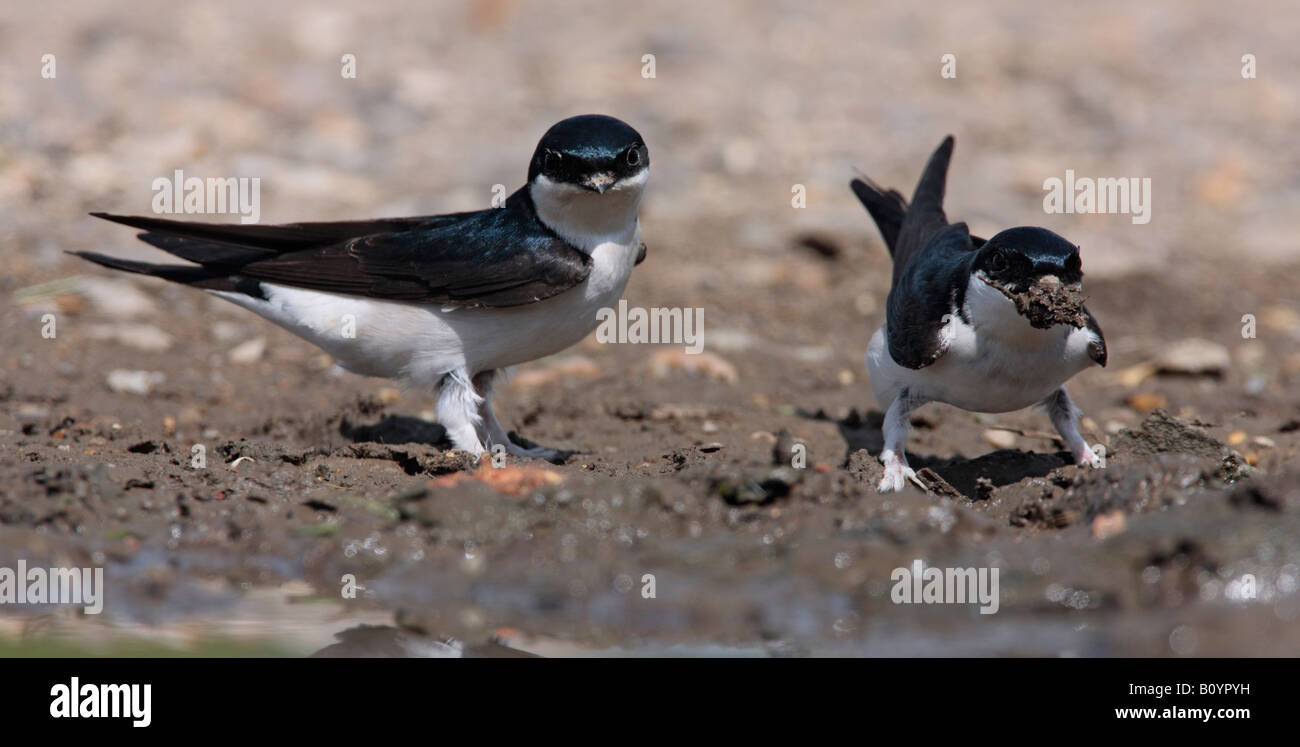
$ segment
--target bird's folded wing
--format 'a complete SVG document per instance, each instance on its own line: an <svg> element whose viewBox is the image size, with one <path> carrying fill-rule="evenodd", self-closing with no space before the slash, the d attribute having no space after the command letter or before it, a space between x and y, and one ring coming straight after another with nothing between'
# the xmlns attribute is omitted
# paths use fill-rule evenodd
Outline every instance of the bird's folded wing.
<svg viewBox="0 0 1300 747"><path fill-rule="evenodd" d="M98 216L146 230L139 238L176 256L195 262L211 273L335 293L461 307L500 307L520 305L550 297L581 283L591 272L590 258L541 226L527 211L511 204L507 208L440 216L337 223L307 223L272 226L254 225L201 224L157 219L102 215Z"/></svg>
<svg viewBox="0 0 1300 747"><path fill-rule="evenodd" d="M1088 344L1088 353L1090 358L1100 366L1106 367L1108 359L1108 352L1103 333L1094 315L1084 305L1083 310L1087 318L1087 329L1093 333L1096 338Z"/></svg>
<svg viewBox="0 0 1300 747"><path fill-rule="evenodd" d="M951 319L949 315L961 313L972 254L972 240L964 223L954 223L933 237L913 259L899 276L887 299L887 342L890 355L898 365L918 370L933 363L946 352L950 341L943 336L943 329Z"/></svg>

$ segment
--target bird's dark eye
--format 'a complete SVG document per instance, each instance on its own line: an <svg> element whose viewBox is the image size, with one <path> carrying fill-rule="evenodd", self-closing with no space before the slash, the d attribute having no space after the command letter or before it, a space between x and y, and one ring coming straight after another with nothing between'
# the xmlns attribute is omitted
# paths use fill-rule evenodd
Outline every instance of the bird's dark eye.
<svg viewBox="0 0 1300 747"><path fill-rule="evenodd" d="M554 151L548 150L544 152L544 168L549 169L558 166L562 159L561 154Z"/></svg>
<svg viewBox="0 0 1300 747"><path fill-rule="evenodd" d="M989 260L989 267L992 272L1001 272L1007 269L1008 263L1006 256L1003 252L999 250L992 253Z"/></svg>
<svg viewBox="0 0 1300 747"><path fill-rule="evenodd" d="M1066 265L1068 271L1077 272L1081 270L1081 258L1077 253L1071 255L1067 260Z"/></svg>
<svg viewBox="0 0 1300 747"><path fill-rule="evenodd" d="M628 150L626 156L626 163L631 166L637 166L641 161L641 156L638 148L633 148Z"/></svg>

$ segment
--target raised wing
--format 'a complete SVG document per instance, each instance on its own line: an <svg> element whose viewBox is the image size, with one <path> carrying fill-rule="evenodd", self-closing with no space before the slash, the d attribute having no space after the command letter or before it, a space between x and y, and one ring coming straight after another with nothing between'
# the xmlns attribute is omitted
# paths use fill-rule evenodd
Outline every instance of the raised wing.
<svg viewBox="0 0 1300 747"><path fill-rule="evenodd" d="M894 264L893 285L897 285L900 277L913 257L929 244L932 237L941 232L949 225L942 205L946 189L946 176L954 145L953 136L947 136L930 158L919 180L904 219L900 226L893 256Z"/></svg>

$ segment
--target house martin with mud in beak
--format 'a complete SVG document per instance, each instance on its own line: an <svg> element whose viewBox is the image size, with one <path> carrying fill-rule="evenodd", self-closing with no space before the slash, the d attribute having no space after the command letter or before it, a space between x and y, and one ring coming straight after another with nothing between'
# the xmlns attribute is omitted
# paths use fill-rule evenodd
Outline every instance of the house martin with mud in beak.
<svg viewBox="0 0 1300 747"><path fill-rule="evenodd" d="M500 444L512 455L562 461L569 452L515 444L495 416L490 400L494 376L503 368L547 356L579 342L598 326L598 310L617 305L634 266L646 256L637 213L650 172L646 141L629 124L605 115L584 115L563 120L546 131L531 158L526 185L507 198L502 208L435 216L277 225L207 224L93 213L98 217L144 230L139 239L194 264L153 264L76 251L76 255L110 268L153 276L203 289L256 313L325 350L347 370L363 375L392 378L437 390L437 416L455 446L478 456Z"/></svg>
<svg viewBox="0 0 1300 747"><path fill-rule="evenodd" d="M1042 405L1078 464L1097 467L1102 463L1078 432L1079 412L1063 385L1069 378L1094 365L1106 366L1107 350L1098 322L1083 304L1079 248L1046 228L1012 227L987 240L970 235L965 223L948 223L942 205L954 139L949 135L930 158L909 205L898 191L883 189L866 179L852 180L851 188L873 217L892 256L893 269L884 325L872 336L865 359L873 395L886 412L883 425L884 445L880 457L885 469L878 492L900 491L907 480L918 480L906 461L905 446L910 412L933 400L977 412L1009 412L1037 403Z"/></svg>

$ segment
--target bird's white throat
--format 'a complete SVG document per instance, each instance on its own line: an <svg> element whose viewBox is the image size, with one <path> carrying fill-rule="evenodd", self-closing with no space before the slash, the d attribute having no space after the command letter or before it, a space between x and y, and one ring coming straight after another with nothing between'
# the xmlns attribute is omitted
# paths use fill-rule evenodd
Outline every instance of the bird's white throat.
<svg viewBox="0 0 1300 747"><path fill-rule="evenodd" d="M648 169L644 169L637 174L618 181L602 194L569 184L553 181L544 175L539 175L530 186L530 193L539 217L545 225L580 250L589 253L602 244L612 242L620 244L629 243L636 231L638 209L648 178Z"/></svg>

